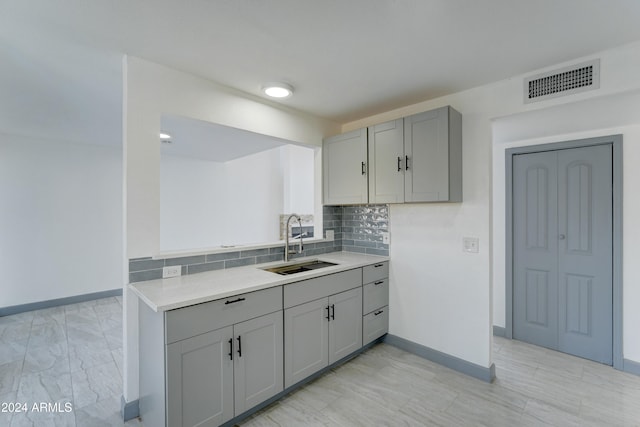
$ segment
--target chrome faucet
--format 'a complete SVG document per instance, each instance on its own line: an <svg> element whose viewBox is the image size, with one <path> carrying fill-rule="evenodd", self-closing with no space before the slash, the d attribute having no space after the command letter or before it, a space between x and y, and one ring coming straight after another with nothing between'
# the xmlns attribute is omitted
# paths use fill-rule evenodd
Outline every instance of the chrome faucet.
<svg viewBox="0 0 640 427"><path fill-rule="evenodd" d="M286 222L285 237L284 261L288 263L290 254L302 253L303 247L302 229L301 218L300 216L294 213L289 216ZM298 221L300 229L299 244L299 248L298 252L292 251L289 250L289 230L290 222L293 217Z"/></svg>

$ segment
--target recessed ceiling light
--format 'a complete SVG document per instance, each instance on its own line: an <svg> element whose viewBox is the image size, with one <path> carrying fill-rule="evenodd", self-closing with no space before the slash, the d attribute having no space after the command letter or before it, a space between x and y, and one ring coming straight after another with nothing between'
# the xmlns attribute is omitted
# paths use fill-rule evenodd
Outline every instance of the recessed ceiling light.
<svg viewBox="0 0 640 427"><path fill-rule="evenodd" d="M263 91L267 96L275 98L285 98L291 96L293 92L293 88L291 85L284 83L272 82L264 85L262 88Z"/></svg>

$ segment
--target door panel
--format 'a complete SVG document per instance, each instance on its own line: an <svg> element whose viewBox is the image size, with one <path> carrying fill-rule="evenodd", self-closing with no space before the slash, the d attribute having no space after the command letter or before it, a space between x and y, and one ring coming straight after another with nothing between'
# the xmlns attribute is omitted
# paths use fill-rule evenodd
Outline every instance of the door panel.
<svg viewBox="0 0 640 427"><path fill-rule="evenodd" d="M405 140L405 154L408 158L408 165L405 165L405 202L419 202L448 201L449 199L449 107L443 107L438 109L418 114L405 118L404 126Z"/></svg>
<svg viewBox="0 0 640 427"><path fill-rule="evenodd" d="M323 204L345 204L368 203L367 170L367 129L360 129L348 133L325 139L323 146Z"/></svg>
<svg viewBox="0 0 640 427"><path fill-rule="evenodd" d="M399 203L404 202L404 159L403 136L403 120L399 119L373 126L368 129L369 182L369 203Z"/></svg>
<svg viewBox="0 0 640 427"><path fill-rule="evenodd" d="M167 345L167 401L169 405L167 409L167 422L169 426L193 427L217 426L233 418L233 362L229 357L232 326L217 330Z"/></svg>
<svg viewBox="0 0 640 427"><path fill-rule="evenodd" d="M284 313L284 325L285 359L284 363L285 377L285 388L293 385L328 365L328 300L326 297L286 309Z"/></svg>
<svg viewBox="0 0 640 427"><path fill-rule="evenodd" d="M234 358L235 390L235 416L239 415L283 390L283 315L282 310L274 313L253 319L234 325L234 333L236 346L240 340L241 347L237 348Z"/></svg>
<svg viewBox="0 0 640 427"><path fill-rule="evenodd" d="M612 189L612 147L608 145L517 155L513 160L513 337L518 339L608 364L612 363L613 312L612 259L613 196Z"/></svg>
<svg viewBox="0 0 640 427"><path fill-rule="evenodd" d="M608 145L558 151L558 193L559 241L560 313L559 350L607 364L612 364L612 300L612 229L613 225L612 206L612 147Z"/></svg>
<svg viewBox="0 0 640 427"><path fill-rule="evenodd" d="M513 179L513 223L514 248L513 338L550 348L557 348L557 276L557 188L556 157L555 153L546 152L514 156Z"/></svg>
<svg viewBox="0 0 640 427"><path fill-rule="evenodd" d="M349 355L362 347L362 288L360 287L335 295L329 297L329 305L331 309L331 321L329 324L329 363L331 364Z"/></svg>

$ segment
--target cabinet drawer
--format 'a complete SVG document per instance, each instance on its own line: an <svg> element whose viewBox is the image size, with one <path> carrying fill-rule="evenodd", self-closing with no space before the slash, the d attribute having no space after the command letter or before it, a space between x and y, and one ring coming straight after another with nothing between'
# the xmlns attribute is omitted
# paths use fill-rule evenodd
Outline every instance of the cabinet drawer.
<svg viewBox="0 0 640 427"><path fill-rule="evenodd" d="M388 277L389 275L389 262L381 262L375 264L363 267L363 279L362 283L365 284Z"/></svg>
<svg viewBox="0 0 640 427"><path fill-rule="evenodd" d="M389 282L387 278L381 279L365 285L363 288L363 313L367 314L377 309L388 305L389 297Z"/></svg>
<svg viewBox="0 0 640 427"><path fill-rule="evenodd" d="M257 317L282 309L282 287L278 286L273 288L242 294L227 298L169 311L165 313L166 344L167 344Z"/></svg>
<svg viewBox="0 0 640 427"><path fill-rule="evenodd" d="M293 283L284 286L284 307L287 308L302 304L311 301L358 287L362 285L362 270L359 268L353 270L332 274L316 278Z"/></svg>
<svg viewBox="0 0 640 427"><path fill-rule="evenodd" d="M389 320L388 313L388 306L386 306L368 314L363 317L363 346L382 336L388 332L388 324Z"/></svg>

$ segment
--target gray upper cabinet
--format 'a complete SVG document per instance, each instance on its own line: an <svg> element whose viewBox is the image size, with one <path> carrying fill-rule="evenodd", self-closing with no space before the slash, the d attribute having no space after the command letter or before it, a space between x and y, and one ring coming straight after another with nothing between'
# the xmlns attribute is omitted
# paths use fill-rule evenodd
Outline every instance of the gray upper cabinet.
<svg viewBox="0 0 640 427"><path fill-rule="evenodd" d="M324 204L392 203L419 202L462 202L462 115L447 105L441 108L361 129L326 139L323 146L323 162Z"/></svg>
<svg viewBox="0 0 640 427"><path fill-rule="evenodd" d="M405 160L403 144L403 119L399 119L373 126L368 128L368 155L370 168L369 173L369 203L402 203L404 199L404 164Z"/></svg>
<svg viewBox="0 0 640 427"><path fill-rule="evenodd" d="M404 202L462 202L462 124L461 114L449 106L404 118L405 181L404 188Z"/></svg>
<svg viewBox="0 0 640 427"><path fill-rule="evenodd" d="M329 205L352 204L368 203L367 169L367 133L365 128L325 139L323 145L323 203Z"/></svg>

